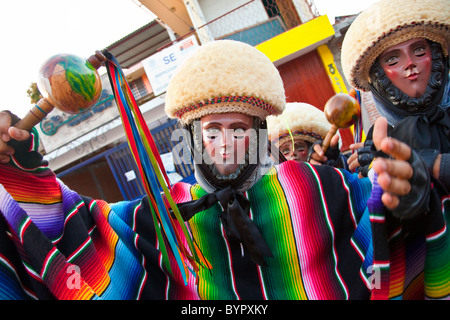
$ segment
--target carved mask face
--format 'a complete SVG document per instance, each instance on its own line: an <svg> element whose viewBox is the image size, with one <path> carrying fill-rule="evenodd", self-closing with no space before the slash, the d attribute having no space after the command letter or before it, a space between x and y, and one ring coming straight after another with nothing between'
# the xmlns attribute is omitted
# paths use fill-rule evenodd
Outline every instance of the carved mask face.
<svg viewBox="0 0 450 320"><path fill-rule="evenodd" d="M245 156L249 146L249 141L253 126L253 117L237 113L224 113L222 114L215 114L207 115L201 118L202 139L205 150L216 168L222 175L228 175L236 172L237 168L241 165L245 163Z"/></svg>
<svg viewBox="0 0 450 320"><path fill-rule="evenodd" d="M380 64L387 76L396 87L409 96L416 98L421 97L425 92L431 72L432 59L430 46L426 40L421 38L412 39L389 48L382 53L379 58Z"/></svg>
<svg viewBox="0 0 450 320"><path fill-rule="evenodd" d="M279 148L279 149L286 158L288 160L303 161L307 161L309 147L307 142L303 140L299 139L295 139L293 144L291 140L289 140L283 143L282 144Z"/></svg>

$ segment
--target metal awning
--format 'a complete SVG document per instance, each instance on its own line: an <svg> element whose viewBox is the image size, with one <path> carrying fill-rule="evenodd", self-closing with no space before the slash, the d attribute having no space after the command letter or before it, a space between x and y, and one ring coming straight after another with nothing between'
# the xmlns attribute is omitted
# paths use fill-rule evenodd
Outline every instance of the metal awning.
<svg viewBox="0 0 450 320"><path fill-rule="evenodd" d="M115 56L122 68L129 68L157 52L159 48L171 42L171 40L168 32L161 24L154 20L114 43L110 45L106 48L109 52Z"/></svg>

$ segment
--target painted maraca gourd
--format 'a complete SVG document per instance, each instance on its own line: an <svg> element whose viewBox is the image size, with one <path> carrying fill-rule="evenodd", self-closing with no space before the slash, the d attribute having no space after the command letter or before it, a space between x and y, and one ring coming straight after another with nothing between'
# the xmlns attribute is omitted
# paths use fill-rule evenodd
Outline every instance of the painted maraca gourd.
<svg viewBox="0 0 450 320"><path fill-rule="evenodd" d="M324 114L328 121L332 125L330 129L322 144L323 152L326 152L329 146L331 139L336 133L338 129L345 128L349 127L355 123L359 117L360 113L360 108L359 104L355 98L351 95L342 93L340 93L333 96L329 99L325 105L324 110Z"/></svg>
<svg viewBox="0 0 450 320"><path fill-rule="evenodd" d="M77 56L68 54L62 54L56 55L47 60L42 66L39 73L38 88L43 96L24 118L19 121L15 126L21 129L30 130L51 112L55 108L70 114L76 114L87 110L96 104L101 96L102 86L100 78L97 70L106 59L101 52L97 51L95 55L86 60Z"/></svg>

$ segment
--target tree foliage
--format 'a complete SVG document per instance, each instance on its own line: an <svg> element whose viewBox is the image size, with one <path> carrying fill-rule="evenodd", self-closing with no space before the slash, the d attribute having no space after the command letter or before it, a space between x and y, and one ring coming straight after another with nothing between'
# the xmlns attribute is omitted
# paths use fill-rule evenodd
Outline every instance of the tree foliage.
<svg viewBox="0 0 450 320"><path fill-rule="evenodd" d="M30 85L29 89L27 90L27 94L29 98L30 96L31 103L34 104L38 102L42 97L42 96L38 89L37 84L38 83L32 82Z"/></svg>

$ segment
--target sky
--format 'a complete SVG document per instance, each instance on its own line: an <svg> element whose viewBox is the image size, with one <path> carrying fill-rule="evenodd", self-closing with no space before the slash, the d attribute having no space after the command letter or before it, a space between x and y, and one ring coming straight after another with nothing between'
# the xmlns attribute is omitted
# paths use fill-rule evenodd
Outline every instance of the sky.
<svg viewBox="0 0 450 320"><path fill-rule="evenodd" d="M0 41L1 45L0 54L0 92L1 96L0 105L0 110L10 110L22 118L32 106L26 92L32 82L37 82L39 70L44 61L56 54L63 53L69 53L85 58L117 41L153 20L152 15L132 0L11 0L0 2ZM327 14L332 24L335 16L355 14L363 10L377 0L313 0L320 14Z"/></svg>

